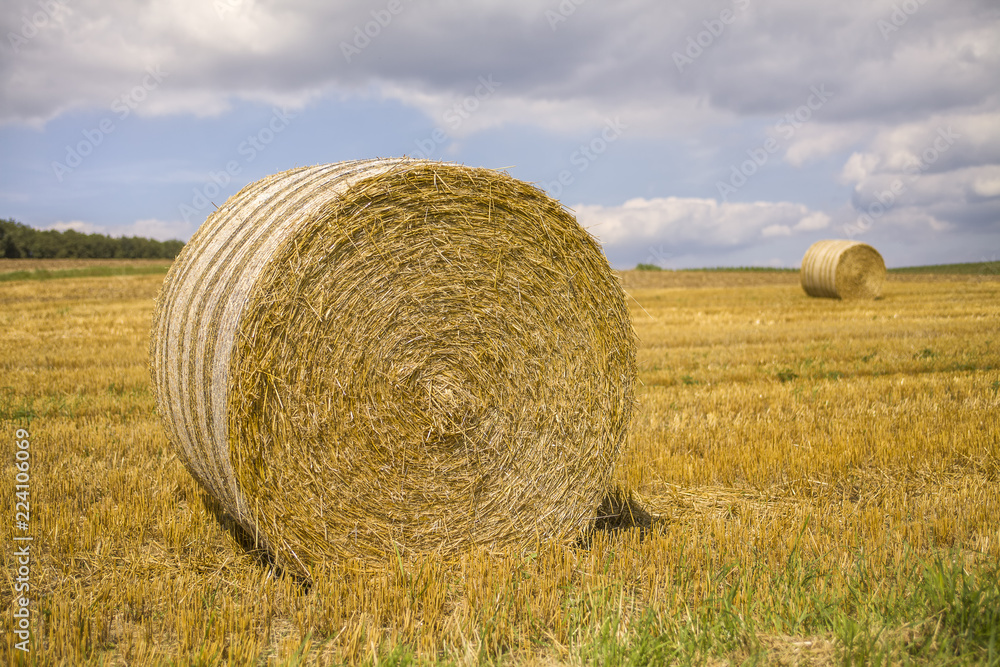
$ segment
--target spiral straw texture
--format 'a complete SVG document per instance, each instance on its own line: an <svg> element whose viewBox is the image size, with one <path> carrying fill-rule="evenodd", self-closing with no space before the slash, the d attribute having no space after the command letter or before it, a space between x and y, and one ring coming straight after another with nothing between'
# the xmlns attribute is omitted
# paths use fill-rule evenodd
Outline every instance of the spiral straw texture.
<svg viewBox="0 0 1000 667"><path fill-rule="evenodd" d="M875 299L880 296L886 277L886 269L882 256L871 246L860 242L847 240L823 240L815 243L807 250L803 258L800 273L801 284L807 294L814 297L825 297L845 299Z"/></svg>
<svg viewBox="0 0 1000 667"><path fill-rule="evenodd" d="M573 541L594 519L624 442L633 402L635 340L622 289L596 242L561 205L530 185L490 170L403 158L349 162L293 169L248 185L209 217L172 265L158 300L151 337L151 374L167 435L196 479L285 568L306 576L320 562L348 557L383 558L396 552L451 554L464 547L525 548L541 540Z"/></svg>

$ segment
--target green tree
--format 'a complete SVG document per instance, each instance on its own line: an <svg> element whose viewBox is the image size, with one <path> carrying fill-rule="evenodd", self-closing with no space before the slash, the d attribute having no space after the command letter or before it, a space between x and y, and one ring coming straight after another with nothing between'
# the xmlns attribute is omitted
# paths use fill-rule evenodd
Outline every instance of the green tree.
<svg viewBox="0 0 1000 667"><path fill-rule="evenodd" d="M163 242L142 237L112 237L100 234L85 234L71 229L60 232L53 230L38 230L12 219L0 219L0 258L127 258L174 259L184 244L180 240L172 240Z"/></svg>

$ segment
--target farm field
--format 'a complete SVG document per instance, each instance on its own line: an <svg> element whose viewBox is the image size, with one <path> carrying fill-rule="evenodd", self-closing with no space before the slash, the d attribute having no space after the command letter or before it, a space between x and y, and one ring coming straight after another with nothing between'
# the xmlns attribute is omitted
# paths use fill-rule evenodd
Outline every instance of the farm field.
<svg viewBox="0 0 1000 667"><path fill-rule="evenodd" d="M121 275L165 274L172 261L163 259L0 259L0 282L27 280L43 280L78 277L105 277Z"/></svg>
<svg viewBox="0 0 1000 667"><path fill-rule="evenodd" d="M543 544L527 554L471 551L450 563L436 559L333 564L307 587L268 568L223 518L169 449L156 413L146 365L150 318L163 273L137 274L0 281L0 433L4 439L0 503L3 512L0 661L4 664L481 664L998 664L1000 655L1000 280L995 272L943 276L890 274L880 301L844 302L806 297L794 272L626 272L623 276L640 345L638 403L628 446L616 476L655 517L651 530L602 531L575 547ZM30 433L30 652L19 652L12 629L17 563L15 433L21 427Z"/></svg>

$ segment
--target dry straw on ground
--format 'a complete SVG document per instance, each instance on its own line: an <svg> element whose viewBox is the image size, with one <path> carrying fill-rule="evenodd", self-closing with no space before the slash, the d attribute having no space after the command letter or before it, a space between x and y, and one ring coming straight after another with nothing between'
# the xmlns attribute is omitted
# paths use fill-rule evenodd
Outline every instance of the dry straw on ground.
<svg viewBox="0 0 1000 667"><path fill-rule="evenodd" d="M452 554L465 546L526 548L540 540L572 541L593 521L623 444L632 408L636 343L622 289L596 242L559 204L534 187L494 171L404 158L360 161L293 169L248 185L210 216L181 253L166 279L157 304L151 340L151 371L166 431L194 476L285 568L305 575L320 562L348 557L393 557L396 552Z"/></svg>
<svg viewBox="0 0 1000 667"><path fill-rule="evenodd" d="M880 296L886 277L885 265L880 253L869 245L851 240L824 240L813 243L803 257L800 275L802 287L808 295L815 297L827 297L845 299L874 299Z"/></svg>

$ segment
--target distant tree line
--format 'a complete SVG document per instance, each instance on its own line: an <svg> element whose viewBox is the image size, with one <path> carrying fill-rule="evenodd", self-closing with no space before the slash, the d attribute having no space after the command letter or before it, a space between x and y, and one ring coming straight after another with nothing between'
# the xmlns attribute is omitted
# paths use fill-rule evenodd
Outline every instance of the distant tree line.
<svg viewBox="0 0 1000 667"><path fill-rule="evenodd" d="M100 234L86 234L71 230L60 231L50 230L39 230L13 220L0 219L0 258L83 258L174 259L184 245L180 240L160 241L139 237L112 237Z"/></svg>

